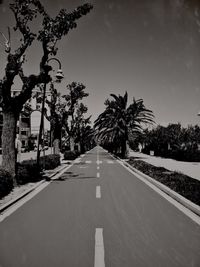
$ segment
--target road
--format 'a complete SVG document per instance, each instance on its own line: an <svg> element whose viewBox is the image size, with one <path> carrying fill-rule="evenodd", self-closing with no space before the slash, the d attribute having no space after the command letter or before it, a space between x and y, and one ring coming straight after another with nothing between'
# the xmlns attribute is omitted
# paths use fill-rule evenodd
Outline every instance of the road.
<svg viewBox="0 0 200 267"><path fill-rule="evenodd" d="M160 195L132 174L101 148L96 147L77 162L58 179L53 182L0 223L0 267L59 267L63 266L72 267L163 267L195 267L200 266L200 226Z"/></svg>

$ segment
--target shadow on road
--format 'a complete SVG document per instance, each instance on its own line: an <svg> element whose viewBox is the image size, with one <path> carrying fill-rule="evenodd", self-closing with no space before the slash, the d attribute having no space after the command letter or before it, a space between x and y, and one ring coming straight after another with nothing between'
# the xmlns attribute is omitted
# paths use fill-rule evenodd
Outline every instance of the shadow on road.
<svg viewBox="0 0 200 267"><path fill-rule="evenodd" d="M75 179L74 180L80 179L78 180L87 179L93 179L97 177L91 176L84 176L81 172L80 174L76 174L72 172L67 172L65 173L60 177L56 179L53 180L54 182L63 181Z"/></svg>

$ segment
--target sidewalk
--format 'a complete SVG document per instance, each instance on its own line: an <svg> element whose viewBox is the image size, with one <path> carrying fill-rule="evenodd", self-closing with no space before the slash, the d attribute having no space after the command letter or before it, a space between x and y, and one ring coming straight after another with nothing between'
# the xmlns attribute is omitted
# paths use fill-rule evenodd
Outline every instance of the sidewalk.
<svg viewBox="0 0 200 267"><path fill-rule="evenodd" d="M21 161L31 159L36 159L37 155L37 151L31 151L29 152L21 153ZM47 149L49 150L45 150L45 155L51 154L51 148ZM2 161L2 155L0 155L0 165ZM42 153L41 151L40 156L43 156L43 152Z"/></svg>
<svg viewBox="0 0 200 267"><path fill-rule="evenodd" d="M135 157L139 160L142 160L146 162L155 166L162 167L163 167L171 171L181 172L182 173L187 175L200 181L200 162L189 162L177 161L172 159L164 158L153 156L147 155L139 152L135 152L131 150L130 151L130 157Z"/></svg>

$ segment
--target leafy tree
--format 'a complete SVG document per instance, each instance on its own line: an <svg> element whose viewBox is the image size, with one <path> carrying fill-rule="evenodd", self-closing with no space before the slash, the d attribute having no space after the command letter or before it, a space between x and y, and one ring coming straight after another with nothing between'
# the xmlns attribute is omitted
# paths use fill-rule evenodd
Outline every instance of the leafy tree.
<svg viewBox="0 0 200 267"><path fill-rule="evenodd" d="M137 133L135 132L140 132L142 128L142 124L153 123L153 112L145 107L142 99L137 100L133 99L132 103L128 106L128 96L127 91L124 96L112 94L113 100L107 99L105 103L106 108L104 112L100 114L96 121L94 125L97 131L97 136L107 144L112 143L113 149L116 153L119 148L121 152L122 157L126 157L127 153L127 143L129 139L130 134Z"/></svg>
<svg viewBox="0 0 200 267"><path fill-rule="evenodd" d="M67 89L70 90L68 94L63 96L64 99L66 103L66 109L63 114L63 126L64 126L70 141L70 150L74 152L75 146L75 140L77 136L77 127L79 127L80 119L82 119L83 114L87 112L87 107L82 104L80 104L80 102L83 98L88 96L89 94L84 91L86 87L81 83L73 82L71 84L67 85Z"/></svg>
<svg viewBox="0 0 200 267"><path fill-rule="evenodd" d="M46 108L45 117L50 121L51 133L51 141L53 145L53 148L54 154L59 154L60 150L61 140L62 126L62 122L63 116L62 118L63 111L65 108L63 104L61 103L60 98L60 93L58 93L56 88L55 87L53 82L51 82L50 89L51 100L46 99L46 102L49 108L50 112L49 116Z"/></svg>
<svg viewBox="0 0 200 267"><path fill-rule="evenodd" d="M186 149L193 149L197 150L200 143L200 127L197 125L194 126L190 125L188 127L183 129L182 132L182 139L184 146L182 146Z"/></svg>
<svg viewBox="0 0 200 267"><path fill-rule="evenodd" d="M75 119L75 124L76 132L75 134L76 138L75 140L78 145L78 148L79 152L84 152L85 148L84 150L83 138L83 134L84 128L85 128L90 124L90 120L91 116L87 118L84 117L84 114L86 114L88 110L87 106L82 103L81 103L77 105L77 107Z"/></svg>
<svg viewBox="0 0 200 267"><path fill-rule="evenodd" d="M38 84L51 82L51 78L49 74L51 68L48 64L49 56L57 54L57 42L72 29L77 26L76 21L84 15L86 15L93 7L89 4L84 4L73 11L68 13L65 9L61 9L57 16L54 18L50 17L39 0L14 0L10 5L10 8L14 15L16 23L14 30L19 32L22 36L20 45L16 50L12 52L10 38L10 29L9 32L9 39L5 41L5 52L8 54L4 77L0 81L0 99L3 115L2 151L2 164L4 168L10 171L13 177L15 176L15 164L16 160L15 149L16 124L21 110L28 99L30 99L32 93L32 89ZM43 54L40 63L40 71L38 75L32 75L26 76L23 71L23 64L25 60L25 54L27 50L32 44L36 38L42 45ZM22 88L20 94L14 97L11 96L11 89L16 76L20 76L22 83ZM35 33L31 31L30 24L39 14L42 18L42 27Z"/></svg>

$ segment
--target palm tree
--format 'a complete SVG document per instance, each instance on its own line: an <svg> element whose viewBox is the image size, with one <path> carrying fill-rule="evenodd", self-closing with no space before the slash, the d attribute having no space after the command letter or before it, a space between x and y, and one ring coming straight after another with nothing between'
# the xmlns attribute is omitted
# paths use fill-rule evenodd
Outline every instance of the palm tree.
<svg viewBox="0 0 200 267"><path fill-rule="evenodd" d="M108 144L112 143L112 150L116 153L120 149L122 157L126 157L127 153L127 143L129 139L130 134L141 131L142 127L142 124L153 123L153 112L145 107L142 99L135 100L134 97L132 102L128 107L128 95L126 91L124 96L112 94L110 95L115 99L109 100L108 98L105 102L106 108L104 112L99 115L94 124L97 134L98 139Z"/></svg>

